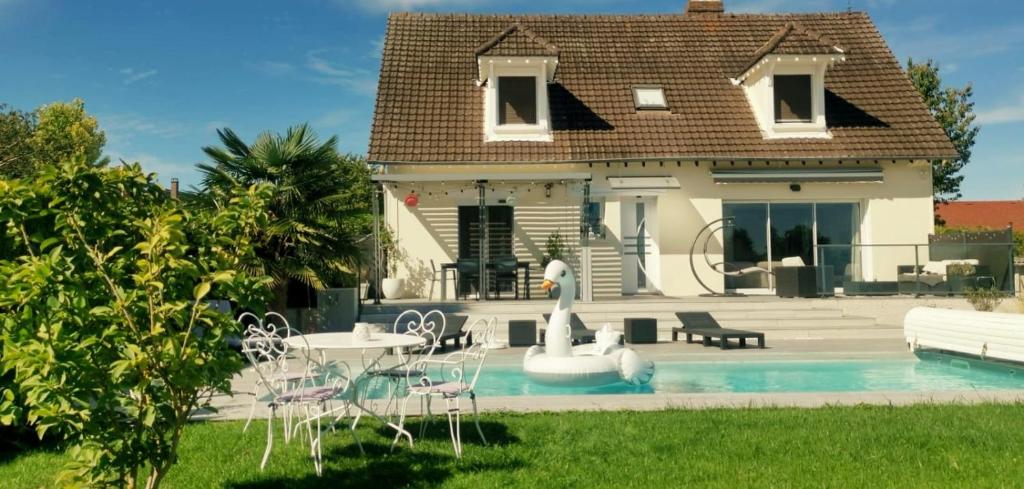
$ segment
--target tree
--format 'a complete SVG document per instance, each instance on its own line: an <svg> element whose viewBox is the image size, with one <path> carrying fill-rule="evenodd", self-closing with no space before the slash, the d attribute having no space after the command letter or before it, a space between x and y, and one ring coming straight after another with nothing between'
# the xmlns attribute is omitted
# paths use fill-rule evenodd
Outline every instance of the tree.
<svg viewBox="0 0 1024 489"><path fill-rule="evenodd" d="M19 176L24 174L32 167L32 147L30 141L36 124L34 115L11 108L0 103L0 175L9 176Z"/></svg>
<svg viewBox="0 0 1024 489"><path fill-rule="evenodd" d="M242 366L239 356L227 346L226 337L241 331L234 319L208 308L203 301L210 294L259 310L267 290L265 281L244 273L245 265L254 258L252 237L265 223L266 188L236 189L218 199L224 204L203 212L193 212L170 200L153 175L144 175L138 164L112 168L91 163L85 155L59 165L46 165L34 179L0 180L0 221L5 239L13 244L16 257L0 259L0 338L3 343L2 372L14 372L15 386L0 393L0 422L7 424L24 415L40 435L56 432L70 447L71 458L59 482L68 485L157 488L175 462L180 437L192 411L207 404L212 392L229 393L230 379Z"/></svg>
<svg viewBox="0 0 1024 489"><path fill-rule="evenodd" d="M106 140L104 132L100 130L97 119L85 112L84 102L77 98L69 103L57 102L37 108L37 123L31 139L34 163L37 169L42 166L56 164L77 155L84 157L87 162L94 162L98 160Z"/></svg>
<svg viewBox="0 0 1024 489"><path fill-rule="evenodd" d="M202 187L206 193L259 184L271 185L273 196L268 205L270 219L260 233L263 238L257 245L257 255L260 260L259 270L273 279L274 309L283 310L286 306L290 286L298 284L315 289L353 283L361 254L358 239L369 232L372 195L368 168L362 159L337 154L335 137L321 142L306 124L290 128L285 134L261 133L250 146L230 129L217 130L223 147L203 147L212 162L198 165L203 177Z"/></svg>
<svg viewBox="0 0 1024 489"><path fill-rule="evenodd" d="M82 155L89 162L102 163L101 152L106 140L105 135L100 129L97 119L85 112L84 102L79 98L69 102L57 102L39 107L36 111L29 113L11 109L0 103L0 177L13 178L28 176L48 165L55 165L76 155Z"/></svg>
<svg viewBox="0 0 1024 489"><path fill-rule="evenodd" d="M974 124L976 116L973 111L974 104L971 100L973 93L972 85L968 84L962 88L944 87L941 79L939 66L930 59L924 63L915 63L912 58L907 61L907 72L912 82L922 96L928 109L943 128L958 153L958 157L950 161L937 160L932 162L933 170L933 193L937 202L944 202L961 198L960 186L964 178L961 172L964 166L969 163L972 149L979 130Z"/></svg>

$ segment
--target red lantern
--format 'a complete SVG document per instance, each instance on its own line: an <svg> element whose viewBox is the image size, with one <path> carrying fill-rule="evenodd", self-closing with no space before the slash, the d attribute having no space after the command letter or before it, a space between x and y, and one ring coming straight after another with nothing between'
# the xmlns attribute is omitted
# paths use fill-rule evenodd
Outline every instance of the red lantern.
<svg viewBox="0 0 1024 489"><path fill-rule="evenodd" d="M410 193L404 198L404 202L406 206L412 208L417 207L419 200L418 196L414 191L410 191Z"/></svg>

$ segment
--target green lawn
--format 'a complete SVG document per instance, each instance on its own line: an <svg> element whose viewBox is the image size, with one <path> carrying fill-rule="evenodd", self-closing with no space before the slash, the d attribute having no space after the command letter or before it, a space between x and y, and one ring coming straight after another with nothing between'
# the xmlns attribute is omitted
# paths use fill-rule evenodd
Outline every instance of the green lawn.
<svg viewBox="0 0 1024 489"><path fill-rule="evenodd" d="M325 473L318 481L300 443L276 445L265 473L257 469L265 444L265 424L256 424L244 435L238 422L194 424L186 433L179 466L168 476L166 487L276 488L281 487L466 487L740 487L1019 487L1024 478L1024 405L989 405L969 406L927 405L910 407L842 407L815 409L764 409L546 414L497 414L484 417L484 429L493 445L480 446L470 423L464 426L465 458L459 462L452 457L445 422L436 422L413 451L404 447L389 455L387 439L372 426L361 427L360 434L369 454L361 458L346 432L324 435ZM0 459L0 486L11 489L50 486L63 456L59 453L41 451Z"/></svg>

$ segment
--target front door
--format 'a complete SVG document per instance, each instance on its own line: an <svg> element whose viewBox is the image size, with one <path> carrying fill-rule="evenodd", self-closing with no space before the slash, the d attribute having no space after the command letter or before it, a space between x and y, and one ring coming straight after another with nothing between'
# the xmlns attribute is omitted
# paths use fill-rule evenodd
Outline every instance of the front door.
<svg viewBox="0 0 1024 489"><path fill-rule="evenodd" d="M622 293L627 295L656 292L657 248L656 239L656 199L652 197L629 196L621 199L622 268Z"/></svg>

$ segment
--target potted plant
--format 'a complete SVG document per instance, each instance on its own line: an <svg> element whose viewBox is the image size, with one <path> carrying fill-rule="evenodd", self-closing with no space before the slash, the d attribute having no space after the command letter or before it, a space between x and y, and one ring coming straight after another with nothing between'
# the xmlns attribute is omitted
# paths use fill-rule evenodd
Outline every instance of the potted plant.
<svg viewBox="0 0 1024 489"><path fill-rule="evenodd" d="M566 262L566 257L569 253L569 248L559 231L553 231L547 238L545 246L545 254L542 258L541 263L542 268L546 268L549 263L556 260ZM549 298L558 298L554 289L548 291Z"/></svg>
<svg viewBox="0 0 1024 489"><path fill-rule="evenodd" d="M381 286L381 291L384 297L388 299L400 299L403 297L404 279L396 277L398 264L402 258L402 253L393 234L389 226L384 226L380 235L380 244L384 257L385 270L387 277L382 279Z"/></svg>

